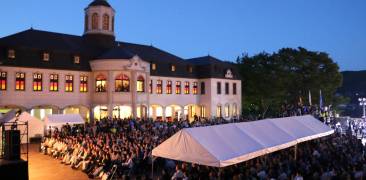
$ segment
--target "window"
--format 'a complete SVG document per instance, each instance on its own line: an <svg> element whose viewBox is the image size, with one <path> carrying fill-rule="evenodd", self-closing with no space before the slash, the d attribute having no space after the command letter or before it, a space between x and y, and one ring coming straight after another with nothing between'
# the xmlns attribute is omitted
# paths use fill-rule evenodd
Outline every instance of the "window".
<svg viewBox="0 0 366 180"><path fill-rule="evenodd" d="M175 72L176 70L176 66L174 65L170 65L170 68L172 72Z"/></svg>
<svg viewBox="0 0 366 180"><path fill-rule="evenodd" d="M84 75L81 75L80 78L80 92L88 92L88 77Z"/></svg>
<svg viewBox="0 0 366 180"><path fill-rule="evenodd" d="M73 59L74 59L74 64L80 64L80 56L75 55Z"/></svg>
<svg viewBox="0 0 366 180"><path fill-rule="evenodd" d="M201 110L200 114L201 112L201 117L204 117L202 118L206 117L206 108L203 106L201 106Z"/></svg>
<svg viewBox="0 0 366 180"><path fill-rule="evenodd" d="M221 105L218 105L216 111L216 116L218 117L222 117L222 110Z"/></svg>
<svg viewBox="0 0 366 180"><path fill-rule="evenodd" d="M42 74L38 73L34 73L33 76L33 91L42 91Z"/></svg>
<svg viewBox="0 0 366 180"><path fill-rule="evenodd" d="M5 72L0 72L0 91L3 91L7 89L7 73Z"/></svg>
<svg viewBox="0 0 366 180"><path fill-rule="evenodd" d="M166 94L172 94L172 81L167 81Z"/></svg>
<svg viewBox="0 0 366 180"><path fill-rule="evenodd" d="M176 91L175 89L176 94L181 94L181 82L180 81L176 81Z"/></svg>
<svg viewBox="0 0 366 180"><path fill-rule="evenodd" d="M162 80L157 80L156 87L156 94L162 94Z"/></svg>
<svg viewBox="0 0 366 180"><path fill-rule="evenodd" d="M145 81L143 76L138 76L137 81L137 92L145 92Z"/></svg>
<svg viewBox="0 0 366 180"><path fill-rule="evenodd" d="M109 15L105 14L103 16L103 30L109 30Z"/></svg>
<svg viewBox="0 0 366 180"><path fill-rule="evenodd" d="M189 82L185 82L184 89L184 94L190 94L190 83Z"/></svg>
<svg viewBox="0 0 366 180"><path fill-rule="evenodd" d="M225 94L228 95L229 93L229 83L225 83Z"/></svg>
<svg viewBox="0 0 366 180"><path fill-rule="evenodd" d="M233 94L236 95L237 93L237 88L236 83L233 83Z"/></svg>
<svg viewBox="0 0 366 180"><path fill-rule="evenodd" d="M151 68L154 72L155 71L157 67L158 66L154 63L151 64Z"/></svg>
<svg viewBox="0 0 366 180"><path fill-rule="evenodd" d="M237 105L235 104L233 104L232 113L233 116L237 116Z"/></svg>
<svg viewBox="0 0 366 180"><path fill-rule="evenodd" d="M57 74L51 74L50 77L50 91L54 92L58 91L59 87L58 89L59 79Z"/></svg>
<svg viewBox="0 0 366 180"><path fill-rule="evenodd" d="M112 15L112 31L114 31L114 17Z"/></svg>
<svg viewBox="0 0 366 180"><path fill-rule="evenodd" d="M9 49L8 52L8 58L11 59L15 59L16 57L15 50L13 49Z"/></svg>
<svg viewBox="0 0 366 180"><path fill-rule="evenodd" d="M205 94L205 82L201 82L201 94Z"/></svg>
<svg viewBox="0 0 366 180"><path fill-rule="evenodd" d="M85 22L84 27L85 25L84 29L85 27L84 31L88 31L89 30L88 23L89 25L88 18L89 20L88 15L85 15L85 19L84 22L85 20L84 24Z"/></svg>
<svg viewBox="0 0 366 180"><path fill-rule="evenodd" d="M198 84L199 83L195 82L193 84L193 94L197 94L198 88Z"/></svg>
<svg viewBox="0 0 366 180"><path fill-rule="evenodd" d="M149 93L152 94L153 92L153 80L150 80L149 87Z"/></svg>
<svg viewBox="0 0 366 180"><path fill-rule="evenodd" d="M68 92L73 92L73 78L74 80L73 75L66 75L65 86L65 91Z"/></svg>
<svg viewBox="0 0 366 180"><path fill-rule="evenodd" d="M16 91L24 91L25 89L25 73L21 72L17 72L16 75L16 85L15 87Z"/></svg>
<svg viewBox="0 0 366 180"><path fill-rule="evenodd" d="M118 76L117 77L115 80L115 91L118 92L129 92L130 90L130 81L128 76L124 74L122 74Z"/></svg>
<svg viewBox="0 0 366 180"><path fill-rule="evenodd" d="M96 89L96 92L106 92L106 80L105 76L101 75L99 75L98 77L97 75L96 82L96 87L95 85Z"/></svg>
<svg viewBox="0 0 366 180"><path fill-rule="evenodd" d="M231 106L227 105L225 107L225 117L229 117L230 115L230 107Z"/></svg>
<svg viewBox="0 0 366 180"><path fill-rule="evenodd" d="M92 16L92 28L93 30L98 29L99 24L98 20L99 22L99 17L97 13L94 13Z"/></svg>
<svg viewBox="0 0 366 180"><path fill-rule="evenodd" d="M47 52L43 52L42 55L42 60L45 61L49 61L50 59L50 54Z"/></svg>
<svg viewBox="0 0 366 180"><path fill-rule="evenodd" d="M217 82L217 94L221 94L221 82Z"/></svg>
<svg viewBox="0 0 366 180"><path fill-rule="evenodd" d="M187 71L190 73L194 72L193 71L193 67L191 66L187 66Z"/></svg>

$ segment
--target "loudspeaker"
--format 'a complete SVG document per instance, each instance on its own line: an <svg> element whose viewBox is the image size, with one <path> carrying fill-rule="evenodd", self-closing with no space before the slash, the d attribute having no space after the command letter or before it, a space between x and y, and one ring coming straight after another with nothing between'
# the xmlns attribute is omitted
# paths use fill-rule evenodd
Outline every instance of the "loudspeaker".
<svg viewBox="0 0 366 180"><path fill-rule="evenodd" d="M20 131L18 130L6 130L5 133L5 140L4 159L6 160L20 160Z"/></svg>

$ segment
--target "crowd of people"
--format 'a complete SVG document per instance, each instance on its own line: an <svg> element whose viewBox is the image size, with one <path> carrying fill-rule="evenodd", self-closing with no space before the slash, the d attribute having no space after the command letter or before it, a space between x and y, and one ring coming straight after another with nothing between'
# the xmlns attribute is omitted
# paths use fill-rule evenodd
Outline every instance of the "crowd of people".
<svg viewBox="0 0 366 180"><path fill-rule="evenodd" d="M210 120L202 119L190 123L186 121L179 121L169 122L146 120L110 120L106 119L92 124L87 124L83 126L65 126L59 130L54 130L51 135L45 138L41 146L42 152L60 160L64 164L83 171L91 178L100 178L105 179L112 176L127 179L132 178L151 179L152 149L174 134L182 128L215 125L229 122L221 119ZM154 179L252 179L359 179L366 175L366 164L364 152L364 147L358 139L351 135L338 133L321 139L303 143L298 146L298 155L296 160L292 148L286 149L239 164L220 169L175 161L161 158L155 159ZM234 119L235 123L244 119Z"/></svg>

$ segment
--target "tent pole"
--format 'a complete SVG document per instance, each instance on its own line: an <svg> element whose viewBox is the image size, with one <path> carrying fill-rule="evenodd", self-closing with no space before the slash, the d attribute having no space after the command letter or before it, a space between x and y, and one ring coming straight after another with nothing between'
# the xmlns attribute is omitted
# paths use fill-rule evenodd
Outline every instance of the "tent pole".
<svg viewBox="0 0 366 180"><path fill-rule="evenodd" d="M294 148L294 158L296 162L297 159L297 143Z"/></svg>
<svg viewBox="0 0 366 180"><path fill-rule="evenodd" d="M152 179L154 179L154 156L152 156Z"/></svg>

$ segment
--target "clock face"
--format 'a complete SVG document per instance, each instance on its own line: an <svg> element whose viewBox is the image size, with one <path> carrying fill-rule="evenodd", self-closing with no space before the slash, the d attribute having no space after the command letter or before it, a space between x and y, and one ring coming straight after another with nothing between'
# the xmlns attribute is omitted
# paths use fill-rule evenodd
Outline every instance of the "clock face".
<svg viewBox="0 0 366 180"><path fill-rule="evenodd" d="M232 79L233 77L232 71L229 69L226 71L225 78L227 78Z"/></svg>

